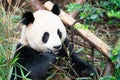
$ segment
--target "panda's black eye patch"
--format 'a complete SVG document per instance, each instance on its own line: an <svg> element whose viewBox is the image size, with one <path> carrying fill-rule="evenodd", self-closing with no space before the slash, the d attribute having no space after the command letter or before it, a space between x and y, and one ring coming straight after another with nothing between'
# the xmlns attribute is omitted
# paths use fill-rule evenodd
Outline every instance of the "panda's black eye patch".
<svg viewBox="0 0 120 80"><path fill-rule="evenodd" d="M48 40L49 38L49 33L47 32L46 31L43 35L42 40L45 44Z"/></svg>
<svg viewBox="0 0 120 80"><path fill-rule="evenodd" d="M58 34L60 38L62 38L62 34L60 30L58 28L57 33Z"/></svg>

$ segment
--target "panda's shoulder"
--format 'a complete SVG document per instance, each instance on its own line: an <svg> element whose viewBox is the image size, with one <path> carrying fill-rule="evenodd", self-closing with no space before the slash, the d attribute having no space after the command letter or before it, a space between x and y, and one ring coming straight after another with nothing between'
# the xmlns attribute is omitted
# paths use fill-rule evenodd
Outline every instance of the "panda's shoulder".
<svg viewBox="0 0 120 80"><path fill-rule="evenodd" d="M25 55L23 56L30 55L28 56L32 55L31 56L39 53L39 52L33 49L29 46L27 45L23 45L20 43L18 43L16 47L15 55L19 54L20 55Z"/></svg>
<svg viewBox="0 0 120 80"><path fill-rule="evenodd" d="M55 54L52 52L40 52L34 49L27 45L25 46L20 43L18 43L16 47L16 51L15 54L18 55L20 56L18 57L23 57L28 58L29 57L33 57L46 58L47 60L47 57L50 61L52 58L55 58Z"/></svg>

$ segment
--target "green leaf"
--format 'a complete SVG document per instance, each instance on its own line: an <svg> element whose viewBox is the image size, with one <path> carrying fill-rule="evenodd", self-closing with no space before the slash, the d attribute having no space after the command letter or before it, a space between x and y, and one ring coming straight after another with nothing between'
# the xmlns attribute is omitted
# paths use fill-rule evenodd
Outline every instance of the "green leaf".
<svg viewBox="0 0 120 80"><path fill-rule="evenodd" d="M98 15L96 14L92 14L94 15L91 15L90 19L94 19L93 20L98 18Z"/></svg>
<svg viewBox="0 0 120 80"><path fill-rule="evenodd" d="M71 12L79 9L80 6L81 8L80 4L77 4L73 2L71 3L70 4L66 6L67 10L67 12Z"/></svg>
<svg viewBox="0 0 120 80"><path fill-rule="evenodd" d="M87 30L89 26L88 25L84 25L79 23L76 23L74 26L75 29L82 29Z"/></svg>
<svg viewBox="0 0 120 80"><path fill-rule="evenodd" d="M45 79L48 80L52 79L55 75L57 71L56 71L52 73Z"/></svg>
<svg viewBox="0 0 120 80"><path fill-rule="evenodd" d="M120 11L116 11L110 10L112 11L108 11L107 14L108 17L115 17L120 19Z"/></svg>
<svg viewBox="0 0 120 80"><path fill-rule="evenodd" d="M118 54L118 50L117 49L113 49L112 52L113 55L117 55Z"/></svg>
<svg viewBox="0 0 120 80"><path fill-rule="evenodd" d="M82 18L83 18L87 17L86 13L82 12L80 14L81 19Z"/></svg>
<svg viewBox="0 0 120 80"><path fill-rule="evenodd" d="M0 80L2 80L2 77L0 77Z"/></svg>
<svg viewBox="0 0 120 80"><path fill-rule="evenodd" d="M77 80L92 80L92 78L90 77L81 77L79 78L75 79Z"/></svg>
<svg viewBox="0 0 120 80"><path fill-rule="evenodd" d="M63 73L61 73L61 76L64 80L65 78L65 74Z"/></svg>

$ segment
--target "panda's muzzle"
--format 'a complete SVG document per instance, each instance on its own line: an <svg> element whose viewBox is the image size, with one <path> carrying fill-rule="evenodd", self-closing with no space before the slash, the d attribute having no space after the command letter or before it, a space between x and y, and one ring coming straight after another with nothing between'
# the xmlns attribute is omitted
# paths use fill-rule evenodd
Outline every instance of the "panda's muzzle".
<svg viewBox="0 0 120 80"><path fill-rule="evenodd" d="M61 49L62 46L60 45L52 47L56 49Z"/></svg>

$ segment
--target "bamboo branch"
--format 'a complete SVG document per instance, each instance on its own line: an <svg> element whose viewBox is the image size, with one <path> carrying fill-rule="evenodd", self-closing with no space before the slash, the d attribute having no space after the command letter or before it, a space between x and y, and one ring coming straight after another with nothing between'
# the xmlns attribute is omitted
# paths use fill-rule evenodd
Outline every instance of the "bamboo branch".
<svg viewBox="0 0 120 80"><path fill-rule="evenodd" d="M30 0L30 4L32 8L36 11L37 10L44 10L45 9L41 2L38 0Z"/></svg>

